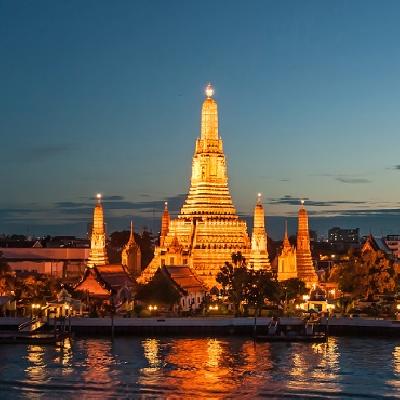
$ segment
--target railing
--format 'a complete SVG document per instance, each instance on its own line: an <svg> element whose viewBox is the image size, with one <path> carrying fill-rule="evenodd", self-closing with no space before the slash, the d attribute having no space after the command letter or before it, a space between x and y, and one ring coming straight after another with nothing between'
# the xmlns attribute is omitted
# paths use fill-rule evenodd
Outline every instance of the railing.
<svg viewBox="0 0 400 400"><path fill-rule="evenodd" d="M35 317L30 320L23 323L18 326L18 330L21 331L35 331L40 328L46 323L46 319L45 318ZM29 327L30 327L30 329L26 329Z"/></svg>

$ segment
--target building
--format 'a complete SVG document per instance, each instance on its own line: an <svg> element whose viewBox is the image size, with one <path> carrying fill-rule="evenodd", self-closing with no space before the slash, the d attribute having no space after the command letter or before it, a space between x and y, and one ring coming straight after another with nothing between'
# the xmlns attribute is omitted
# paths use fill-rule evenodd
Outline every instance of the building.
<svg viewBox="0 0 400 400"><path fill-rule="evenodd" d="M200 308L206 295L207 289L203 283L189 267L185 265L175 265L173 266L165 266L161 268L161 272L166 276L179 292L180 296L180 310L185 312L190 311L194 311Z"/></svg>
<svg viewBox="0 0 400 400"><path fill-rule="evenodd" d="M122 265L125 266L128 271L132 276L137 277L141 274L141 251L139 245L136 243L134 235L133 222L131 221L130 237L127 243L124 247L121 255L122 261Z"/></svg>
<svg viewBox="0 0 400 400"><path fill-rule="evenodd" d="M78 248L62 247L58 248L34 247L5 247L0 250L10 267L12 271L21 272L31 272L48 275L59 278L63 277L80 276L85 268L89 255L89 249L85 248Z"/></svg>
<svg viewBox="0 0 400 400"><path fill-rule="evenodd" d="M385 256L389 258L393 258L393 254L392 252L386 244L384 240L379 238L375 238L372 234L369 234L366 238L361 248L361 254L362 254L370 252L382 252Z"/></svg>
<svg viewBox="0 0 400 400"><path fill-rule="evenodd" d="M400 235L388 235L385 237L383 237L383 240L385 244L390 250L397 259L400 259Z"/></svg>
<svg viewBox="0 0 400 400"><path fill-rule="evenodd" d="M296 248L290 244L288 237L287 226L287 222L285 225L285 232L282 249L280 254L278 257L278 262L277 277L278 281L284 281L293 278L297 278L297 267Z"/></svg>
<svg viewBox="0 0 400 400"><path fill-rule="evenodd" d="M303 200L301 206L298 212L298 224L297 241L296 254L297 272L298 278L304 281L307 287L311 287L318 282L318 277L315 270L311 254L309 233L308 214L304 206L304 202Z"/></svg>
<svg viewBox="0 0 400 400"><path fill-rule="evenodd" d="M230 260L233 252L240 252L249 261L252 247L247 231L246 222L238 217L229 192L226 160L223 150L223 143L218 131L218 113L217 104L213 97L213 89L209 84L206 89L206 98L203 103L201 114L201 133L195 144L195 149L192 164L192 173L189 193L176 219L170 219L166 204L163 215L160 245L155 248L154 258L138 279L141 283L148 282L160 266L174 264L187 264L199 278L209 287L216 285L215 277L225 262ZM255 242L259 247L260 256L257 260L259 267L268 268L267 254L263 254L261 235L257 233L255 237ZM253 251L254 257L257 251Z"/></svg>
<svg viewBox="0 0 400 400"><path fill-rule="evenodd" d="M95 266L86 269L79 283L74 287L74 291L79 291L87 294L91 298L95 298L107 300L113 295L116 304L125 300L130 300L131 293L135 286L134 282L130 277L125 267L119 264Z"/></svg>
<svg viewBox="0 0 400 400"><path fill-rule="evenodd" d="M334 244L338 243L343 244L357 244L359 243L360 235L359 228L351 229L342 229L339 227L334 227L328 230L328 239L329 243Z"/></svg>

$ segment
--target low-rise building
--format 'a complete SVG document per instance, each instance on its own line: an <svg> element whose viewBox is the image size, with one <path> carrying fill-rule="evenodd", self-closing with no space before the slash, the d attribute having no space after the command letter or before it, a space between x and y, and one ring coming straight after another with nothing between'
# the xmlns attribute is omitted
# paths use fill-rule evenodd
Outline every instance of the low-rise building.
<svg viewBox="0 0 400 400"><path fill-rule="evenodd" d="M0 248L0 252L8 263L12 271L21 272L35 272L52 276L57 277L79 276L84 270L89 254L89 248L80 248L60 247L56 248L38 247L16 247L14 248L7 247Z"/></svg>

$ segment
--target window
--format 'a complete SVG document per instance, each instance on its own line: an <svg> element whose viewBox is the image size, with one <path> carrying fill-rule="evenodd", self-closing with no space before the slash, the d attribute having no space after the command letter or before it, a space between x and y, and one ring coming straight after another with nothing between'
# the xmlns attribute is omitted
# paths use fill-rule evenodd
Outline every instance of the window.
<svg viewBox="0 0 400 400"><path fill-rule="evenodd" d="M175 264L175 260L174 257L170 257L170 265L174 265Z"/></svg>

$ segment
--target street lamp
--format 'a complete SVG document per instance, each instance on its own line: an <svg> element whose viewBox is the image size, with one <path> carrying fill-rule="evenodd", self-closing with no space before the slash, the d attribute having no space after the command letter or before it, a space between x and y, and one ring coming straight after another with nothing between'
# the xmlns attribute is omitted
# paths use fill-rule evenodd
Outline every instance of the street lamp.
<svg viewBox="0 0 400 400"><path fill-rule="evenodd" d="M309 302L310 296L308 295L303 295L303 299L304 301L307 305L307 313L309 310L309 305L308 300Z"/></svg>
<svg viewBox="0 0 400 400"><path fill-rule="evenodd" d="M32 318L34 317L36 313L35 310L37 310L41 308L41 305L36 303L32 303L31 308L32 306Z"/></svg>

